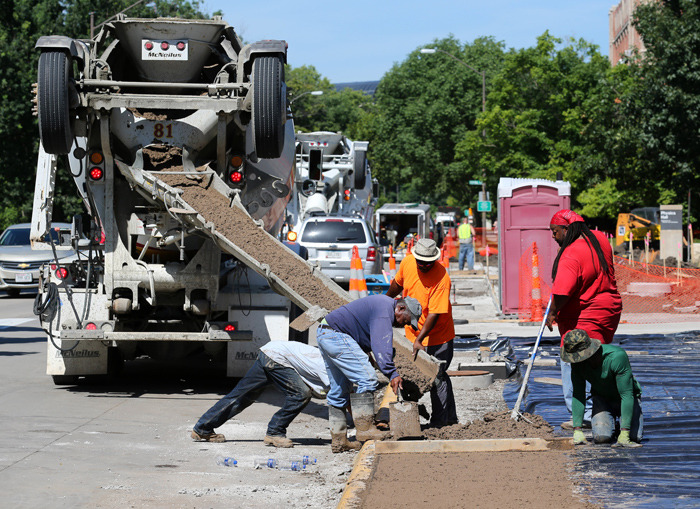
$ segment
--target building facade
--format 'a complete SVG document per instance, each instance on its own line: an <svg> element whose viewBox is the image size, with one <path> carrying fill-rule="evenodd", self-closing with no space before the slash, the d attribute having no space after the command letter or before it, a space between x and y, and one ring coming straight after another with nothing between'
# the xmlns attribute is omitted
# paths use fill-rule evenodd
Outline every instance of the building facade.
<svg viewBox="0 0 700 509"><path fill-rule="evenodd" d="M638 5L645 0L621 0L618 4L612 7L609 12L609 56L612 67L616 65L626 56L630 56L633 52L635 47L642 56L646 50L639 34L632 23L634 11Z"/></svg>

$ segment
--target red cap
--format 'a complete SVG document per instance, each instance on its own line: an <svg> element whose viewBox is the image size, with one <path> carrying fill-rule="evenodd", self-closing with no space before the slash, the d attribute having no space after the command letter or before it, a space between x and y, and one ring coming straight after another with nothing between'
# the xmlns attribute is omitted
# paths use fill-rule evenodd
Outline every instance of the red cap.
<svg viewBox="0 0 700 509"><path fill-rule="evenodd" d="M555 213L552 217L550 221L550 225L561 225L566 226L571 224L575 222L584 222L583 217L571 210L567 209L563 209Z"/></svg>

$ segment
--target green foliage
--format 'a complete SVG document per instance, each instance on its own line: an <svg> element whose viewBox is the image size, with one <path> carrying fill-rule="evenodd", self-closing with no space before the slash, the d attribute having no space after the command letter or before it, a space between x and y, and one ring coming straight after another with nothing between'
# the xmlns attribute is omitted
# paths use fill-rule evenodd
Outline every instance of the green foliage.
<svg viewBox="0 0 700 509"><path fill-rule="evenodd" d="M629 120L628 128L636 133L640 140L640 168L658 191L659 203L684 203L688 191L697 192L700 181L698 170L700 164L700 57L700 3L690 0L680 0L672 2L651 2L640 5L635 12L635 24L645 43L646 51L642 57L631 59L630 72L634 78L634 84L625 104L624 116Z"/></svg>
<svg viewBox="0 0 700 509"><path fill-rule="evenodd" d="M417 50L411 53L405 61L394 66L382 79L376 94L377 110L372 119L370 145L375 173L381 181L387 184L398 184L410 194L429 202L441 204L451 198L459 202L468 202L474 194L467 184L465 174L455 162L455 144L473 129L482 107L482 88L481 71L486 71L486 92L491 93L491 79L499 71L504 56L503 45L490 38L477 39L471 44L463 45L453 37L435 41L427 47L442 50L432 54L422 54Z"/></svg>

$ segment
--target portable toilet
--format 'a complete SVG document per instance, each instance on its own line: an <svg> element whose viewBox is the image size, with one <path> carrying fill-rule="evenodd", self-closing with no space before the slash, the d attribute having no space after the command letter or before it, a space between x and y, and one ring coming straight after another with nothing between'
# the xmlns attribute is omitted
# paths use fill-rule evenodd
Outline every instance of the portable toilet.
<svg viewBox="0 0 700 509"><path fill-rule="evenodd" d="M549 226L550 219L558 210L570 208L571 186L569 182L540 179L501 178L498 187L499 293L502 314L517 314L519 306L519 262L521 257L535 241L539 256L539 274L542 281L551 287L551 270L559 247L553 239Z"/></svg>

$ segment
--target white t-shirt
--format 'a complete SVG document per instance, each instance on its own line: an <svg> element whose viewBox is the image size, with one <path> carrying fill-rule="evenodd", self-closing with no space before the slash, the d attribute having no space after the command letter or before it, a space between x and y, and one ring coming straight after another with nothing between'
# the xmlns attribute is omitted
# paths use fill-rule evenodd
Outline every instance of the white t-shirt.
<svg viewBox="0 0 700 509"><path fill-rule="evenodd" d="M261 347L260 350L271 359L277 363L295 370L314 393L314 397L324 398L329 389L329 381L324 362L318 348L294 341L271 341Z"/></svg>

